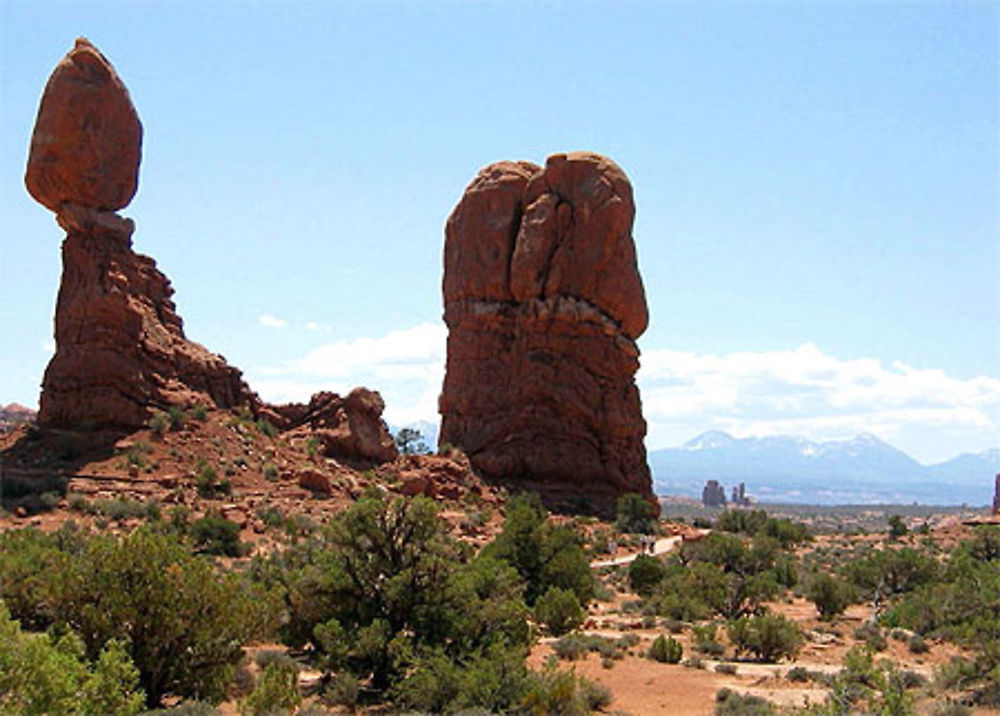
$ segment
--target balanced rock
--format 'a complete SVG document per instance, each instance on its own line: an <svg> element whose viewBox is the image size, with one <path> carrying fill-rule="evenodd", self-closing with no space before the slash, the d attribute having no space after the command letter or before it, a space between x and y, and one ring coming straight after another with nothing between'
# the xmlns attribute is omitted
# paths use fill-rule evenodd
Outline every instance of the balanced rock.
<svg viewBox="0 0 1000 716"><path fill-rule="evenodd" d="M142 128L127 90L106 58L84 38L78 38L74 47L57 65L48 82L42 97L32 137L25 180L28 190L36 200L54 212L59 212L65 202L103 211L113 211L126 207L137 190Z"/></svg>
<svg viewBox="0 0 1000 716"><path fill-rule="evenodd" d="M647 326L648 314L631 231L634 213L631 185L622 170L608 158L586 152L550 156L544 168L525 162L500 162L482 169L470 185L447 221L444 257L444 317L449 329L446 374L439 405L442 420L440 442L462 447L478 472L519 488L536 490L549 501L609 512L620 495L632 491L653 499L643 440L646 428L634 379L639 353L635 341Z"/></svg>
<svg viewBox="0 0 1000 716"><path fill-rule="evenodd" d="M38 421L49 426L137 427L144 424L154 409L200 404L222 408L243 407L257 409L259 401L242 380L240 372L198 344L188 341L171 297L174 289L152 259L132 252L133 222L113 212L128 203L136 190L141 129L128 93L106 59L82 38L56 68L44 92L33 137L26 176L27 189L41 203L56 212L59 225L67 232L62 248L63 269L55 316L56 351L44 374Z"/></svg>

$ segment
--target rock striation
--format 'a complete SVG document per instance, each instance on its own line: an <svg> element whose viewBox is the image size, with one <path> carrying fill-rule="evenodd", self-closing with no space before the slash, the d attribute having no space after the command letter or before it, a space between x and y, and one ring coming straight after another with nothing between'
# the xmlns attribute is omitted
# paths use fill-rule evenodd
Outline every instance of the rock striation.
<svg viewBox="0 0 1000 716"><path fill-rule="evenodd" d="M632 188L623 171L609 159L589 152L549 156L544 169L528 162L498 162L479 171L447 221L444 255L444 318L449 329L446 374L439 402L442 423L439 441L461 447L481 474L522 488L538 490L547 500L608 512L619 495L632 491L653 498L643 439L646 428L635 381L639 352L635 341L647 327L648 313L631 232L634 214Z"/></svg>

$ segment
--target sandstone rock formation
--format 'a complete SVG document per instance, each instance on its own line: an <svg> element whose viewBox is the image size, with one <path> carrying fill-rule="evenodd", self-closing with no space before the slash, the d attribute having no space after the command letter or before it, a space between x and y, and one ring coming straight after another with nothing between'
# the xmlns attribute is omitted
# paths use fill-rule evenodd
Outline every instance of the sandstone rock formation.
<svg viewBox="0 0 1000 716"><path fill-rule="evenodd" d="M151 259L131 251L132 221L113 213L129 203L136 190L142 129L125 87L107 60L83 38L56 67L43 95L33 134L25 181L31 195L57 214L57 221L67 234L62 248L63 270L55 317L56 352L45 371L38 422L51 426L142 426L153 409L200 403L221 407L254 406L259 402L243 381L239 370L227 365L224 359L187 340L171 299L173 288Z"/></svg>
<svg viewBox="0 0 1000 716"><path fill-rule="evenodd" d="M993 500L992 505L993 513L1000 516L1000 474L995 475L995 488Z"/></svg>
<svg viewBox="0 0 1000 716"><path fill-rule="evenodd" d="M31 142L26 178L27 189L37 201L57 213L68 203L104 211L115 211L125 207L131 200L137 189L142 129L128 92L108 61L85 38L78 38L74 47L55 68L44 90Z"/></svg>
<svg viewBox="0 0 1000 716"><path fill-rule="evenodd" d="M702 502L705 507L725 507L727 503L725 489L717 480L708 480L705 485L702 492Z"/></svg>
<svg viewBox="0 0 1000 716"><path fill-rule="evenodd" d="M447 370L439 405L442 421L439 441L462 447L481 474L539 492L551 502L573 503L607 512L621 493L634 492L653 497L643 441L646 428L634 379L639 353L635 341L647 326L648 314L631 232L634 210L631 186L621 169L608 159L594 154L575 153L550 156L544 169L527 162L500 162L482 169L470 185L447 221L444 257L444 317L449 329Z"/></svg>
<svg viewBox="0 0 1000 716"><path fill-rule="evenodd" d="M384 402L377 392L358 387L354 389L345 398L330 392L315 393L308 404L291 404L279 406L265 406L261 412L280 429L290 431L301 430L318 440L327 456L379 463L394 459L397 455L397 448L382 417Z"/></svg>
<svg viewBox="0 0 1000 716"><path fill-rule="evenodd" d="M136 192L142 129L126 88L104 56L82 37L54 70L42 97L30 150L25 183L33 197L52 211L67 235L62 247L63 269L55 316L56 351L44 375L38 420L42 426L138 428L144 425L154 410L199 405L224 409L241 408L286 430L302 429L320 441L327 456L382 463L397 456L396 448L381 417L384 406L378 393L359 388L344 398L332 393L317 393L307 405L270 406L262 402L224 358L187 339L172 299L173 288L151 258L132 252L133 222L113 212L126 206Z"/></svg>

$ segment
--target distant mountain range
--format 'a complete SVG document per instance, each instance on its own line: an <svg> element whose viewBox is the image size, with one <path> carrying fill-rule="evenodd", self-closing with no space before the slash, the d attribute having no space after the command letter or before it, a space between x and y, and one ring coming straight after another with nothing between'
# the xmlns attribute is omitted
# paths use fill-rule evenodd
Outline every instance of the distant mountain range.
<svg viewBox="0 0 1000 716"><path fill-rule="evenodd" d="M679 447L653 451L648 456L657 493L699 497L706 479L716 479L728 488L745 481L748 494L763 502L796 502L818 504L922 503L927 504L989 504L993 496L994 475L1000 472L1000 448L977 454L964 454L943 463L926 466L871 434L862 434L845 441L816 442L793 436L738 439L718 430L703 434Z"/></svg>

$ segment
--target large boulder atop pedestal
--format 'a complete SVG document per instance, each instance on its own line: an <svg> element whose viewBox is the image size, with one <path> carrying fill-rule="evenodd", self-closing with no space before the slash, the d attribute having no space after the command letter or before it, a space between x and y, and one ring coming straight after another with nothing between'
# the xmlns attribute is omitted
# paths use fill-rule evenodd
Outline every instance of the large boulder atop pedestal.
<svg viewBox="0 0 1000 716"><path fill-rule="evenodd" d="M103 211L115 211L127 206L137 190L142 128L128 92L107 59L85 39L78 38L74 47L56 66L43 93L32 137L25 179L28 190L37 201L57 213L66 202Z"/></svg>

